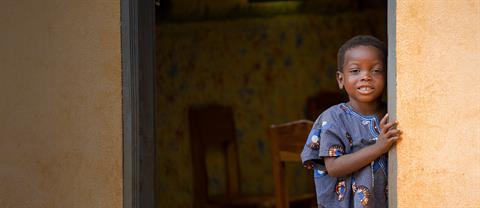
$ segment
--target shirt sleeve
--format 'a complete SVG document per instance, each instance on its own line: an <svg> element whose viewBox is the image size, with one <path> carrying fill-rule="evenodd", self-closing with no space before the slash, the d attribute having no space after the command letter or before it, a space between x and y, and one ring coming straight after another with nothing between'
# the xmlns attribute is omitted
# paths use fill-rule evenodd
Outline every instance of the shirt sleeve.
<svg viewBox="0 0 480 208"><path fill-rule="evenodd" d="M321 124L321 129L319 149L319 158L330 157L337 157L345 154L345 145L342 139L342 135L344 135L344 129L338 127L338 124L331 120L323 120Z"/></svg>
<svg viewBox="0 0 480 208"><path fill-rule="evenodd" d="M314 123L314 124L308 136L305 144L303 149L301 153L302 164L305 164L310 162L317 163L318 163L320 159L319 154L319 146L320 134L321 130L317 124L318 120Z"/></svg>

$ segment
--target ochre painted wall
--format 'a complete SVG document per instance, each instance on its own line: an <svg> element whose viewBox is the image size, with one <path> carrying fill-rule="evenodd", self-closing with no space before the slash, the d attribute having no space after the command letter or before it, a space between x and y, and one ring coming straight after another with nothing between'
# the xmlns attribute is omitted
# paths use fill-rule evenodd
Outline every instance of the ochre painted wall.
<svg viewBox="0 0 480 208"><path fill-rule="evenodd" d="M232 106L234 113L239 154L241 189L243 193L273 193L273 186L270 143L267 137L267 129L269 125L305 118L304 109L307 98L322 90L338 90L335 79L336 65L336 53L341 44L356 34L373 34L384 40L386 29L386 21L385 10L370 10L362 12L346 12L335 15L311 15L299 14L259 18L247 18L160 24L157 29L157 89L159 94L157 101L159 112L157 119L157 152L158 176L157 197L160 207L192 207L192 170L188 124L188 106L215 103ZM208 182L211 193L220 193L226 189L225 178L221 171L223 167L219 155L212 153L211 157L207 157L210 177ZM305 171L298 162L286 178L296 182L289 185L293 192L301 192L313 187L313 179L308 177Z"/></svg>
<svg viewBox="0 0 480 208"><path fill-rule="evenodd" d="M435 0L418 1L414 0L397 1L397 114L401 129L405 131L403 140L398 145L398 188L398 207L480 207L480 127L480 77L479 73L480 59L480 1L476 0L441 1Z"/></svg>
<svg viewBox="0 0 480 208"><path fill-rule="evenodd" d="M0 42L0 129L0 207L49 207L122 207L122 140L120 26L120 2L116 0L105 1L101 0L67 1L46 0L42 1L3 1L0 10L0 25L2 29Z"/></svg>

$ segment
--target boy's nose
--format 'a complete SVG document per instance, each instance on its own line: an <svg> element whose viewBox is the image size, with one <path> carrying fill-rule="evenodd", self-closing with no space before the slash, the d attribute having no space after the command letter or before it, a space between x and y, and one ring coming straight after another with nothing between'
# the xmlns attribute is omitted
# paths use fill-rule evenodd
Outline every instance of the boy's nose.
<svg viewBox="0 0 480 208"><path fill-rule="evenodd" d="M360 80L365 81L370 81L372 79L370 73L365 73L362 75L362 79Z"/></svg>

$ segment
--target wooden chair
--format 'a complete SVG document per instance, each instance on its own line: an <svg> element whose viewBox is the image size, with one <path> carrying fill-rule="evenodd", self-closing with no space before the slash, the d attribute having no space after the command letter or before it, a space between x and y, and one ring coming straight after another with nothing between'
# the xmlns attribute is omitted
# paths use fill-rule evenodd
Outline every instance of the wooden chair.
<svg viewBox="0 0 480 208"><path fill-rule="evenodd" d="M247 195L240 193L239 170L237 155L237 147L236 143L234 117L231 107L216 105L208 105L204 106L192 107L189 110L189 120L194 180L194 207L202 208L207 207L274 207L274 200L273 196L257 196ZM227 193L216 196L209 196L208 191L208 178L206 164L206 151L210 148L216 147L223 150L223 155L225 159L227 186Z"/></svg>
<svg viewBox="0 0 480 208"><path fill-rule="evenodd" d="M273 167L273 173L275 184L275 202L277 208L288 208L291 203L305 201L310 204L311 207L316 205L316 199L314 191L312 189L312 193L307 193L294 196L289 196L285 175L285 162L295 162L300 163L301 161L300 154L310 131L313 125L313 122L308 120L299 120L296 121L278 125L271 125L269 128L269 138L271 143ZM312 177L312 187L313 185L313 175ZM311 174L310 171L305 174Z"/></svg>

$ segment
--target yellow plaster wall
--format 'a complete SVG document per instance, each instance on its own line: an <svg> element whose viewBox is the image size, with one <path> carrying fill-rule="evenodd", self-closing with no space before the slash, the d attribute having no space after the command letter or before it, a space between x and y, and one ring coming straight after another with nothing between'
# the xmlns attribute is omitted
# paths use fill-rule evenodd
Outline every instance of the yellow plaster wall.
<svg viewBox="0 0 480 208"><path fill-rule="evenodd" d="M120 2L116 0L103 1L97 0L71 1L42 0L44 1L3 1L0 10L0 26L2 30L0 36L0 199L0 207L122 207L122 138L120 32Z"/></svg>
<svg viewBox="0 0 480 208"><path fill-rule="evenodd" d="M480 77L479 73L480 59L480 1L476 0L441 1L435 0L420 1L412 0L397 1L397 110L398 118L405 133L404 138L398 145L398 207L480 207L480 121Z"/></svg>

